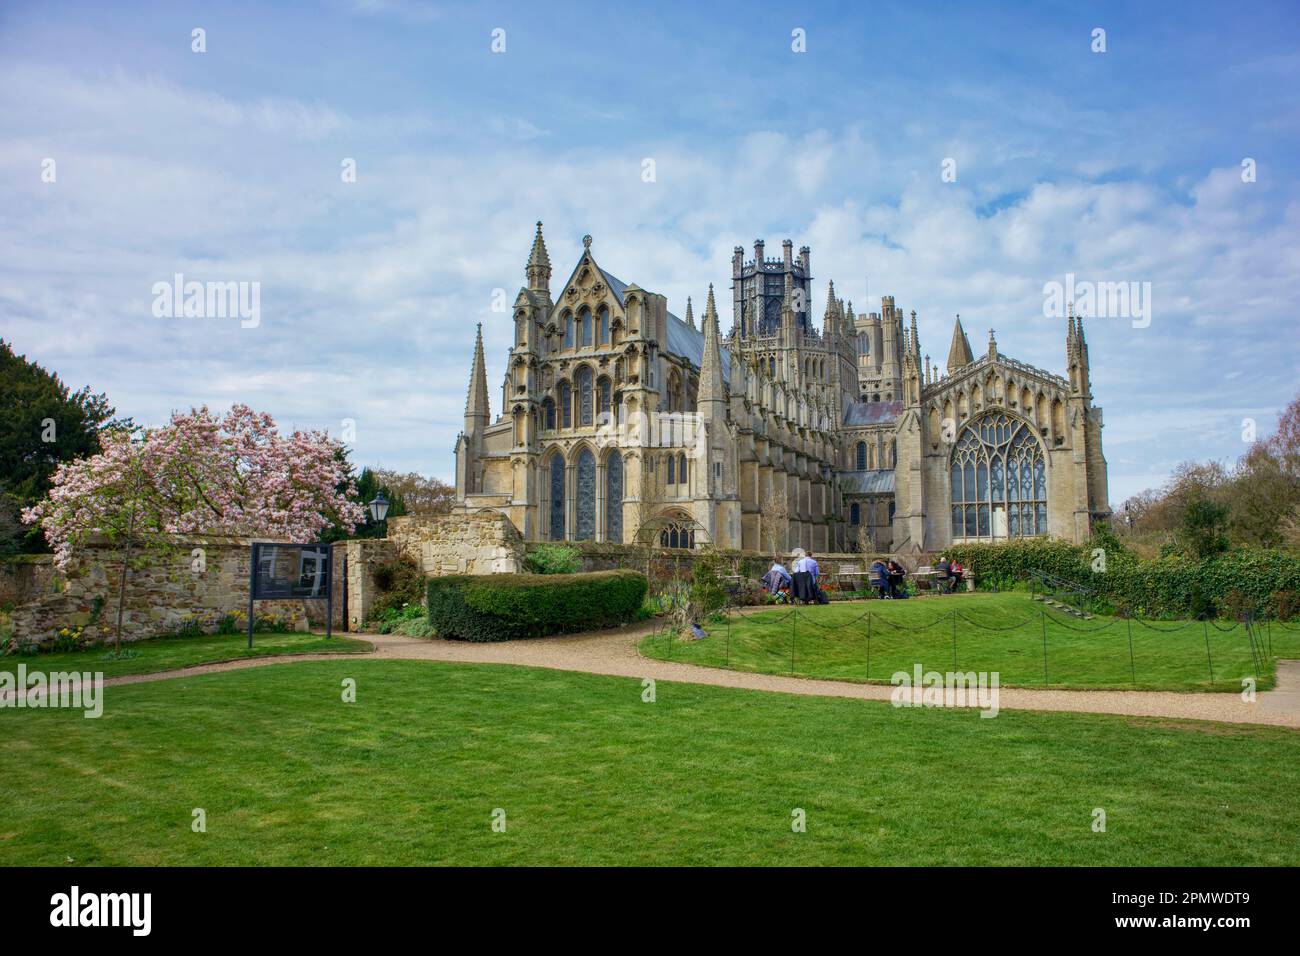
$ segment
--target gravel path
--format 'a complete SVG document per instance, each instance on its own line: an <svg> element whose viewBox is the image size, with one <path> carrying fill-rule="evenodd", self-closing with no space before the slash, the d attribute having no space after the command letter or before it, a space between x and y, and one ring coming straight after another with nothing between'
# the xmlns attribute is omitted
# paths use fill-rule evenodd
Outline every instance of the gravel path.
<svg viewBox="0 0 1300 956"><path fill-rule="evenodd" d="M535 640L483 644L417 639L391 635L356 635L375 645L373 654L313 654L241 660L145 675L134 675L107 680L106 685L139 683L221 671L308 661L351 659L395 659L519 665L627 677L799 694L888 701L893 688L886 685L819 680L725 670L643 658L637 650L638 641L650 630L647 625ZM1000 709L1099 713L1260 724L1300 728L1300 661L1278 662L1278 689L1257 695L1257 702L1245 703L1238 694L1140 691L1082 691L1000 688Z"/></svg>

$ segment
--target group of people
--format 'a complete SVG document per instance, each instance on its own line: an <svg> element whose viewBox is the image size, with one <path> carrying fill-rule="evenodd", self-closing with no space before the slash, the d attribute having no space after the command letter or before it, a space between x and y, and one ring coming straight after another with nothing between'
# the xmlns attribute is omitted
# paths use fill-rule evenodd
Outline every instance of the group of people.
<svg viewBox="0 0 1300 956"><path fill-rule="evenodd" d="M770 594L779 600L787 602L797 600L805 604L829 604L829 599L820 588L818 583L821 576L820 566L811 553L796 547L793 552L794 561L789 571L778 560L774 560L772 566L762 579Z"/></svg>
<svg viewBox="0 0 1300 956"><path fill-rule="evenodd" d="M818 585L822 571L811 553L797 547L792 554L794 558L790 571L778 560L774 559L771 567L761 579L769 594L783 602L800 601L805 604L828 603L829 599ZM882 599L902 599L908 597L904 584L907 572L896 560L878 558L871 566L870 582ZM958 560L951 561L941 555L935 565L935 580L942 590L951 591L964 580L965 570Z"/></svg>
<svg viewBox="0 0 1300 956"><path fill-rule="evenodd" d="M907 594L903 586L906 573L900 564L892 559L886 560L878 558L873 564L871 570L871 577L872 585L877 591L879 597L883 599L899 599L906 598Z"/></svg>

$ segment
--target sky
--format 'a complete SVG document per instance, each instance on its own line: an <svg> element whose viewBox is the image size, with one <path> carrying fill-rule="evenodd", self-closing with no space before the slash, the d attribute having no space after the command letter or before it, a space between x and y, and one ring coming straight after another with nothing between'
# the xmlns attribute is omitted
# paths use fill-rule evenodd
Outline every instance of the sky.
<svg viewBox="0 0 1300 956"><path fill-rule="evenodd" d="M1300 6L1293 3L692 3L450 4L395 0L201 4L0 0L0 337L72 384L106 392L120 414L154 426L179 409L248 403L286 427L321 428L351 440L353 461L452 479L476 324L482 322L494 416L512 332L510 314L538 219L543 221L557 293L591 234L596 261L620 279L666 295L677 315L717 285L723 329L730 328L730 249L763 237L772 256L786 237L812 248L814 316L822 315L827 280L860 311L879 311L883 294L918 316L922 351L944 364L957 312L980 354L993 328L1002 353L1064 375L1065 318L1045 315L1046 283L1151 283L1147 316L1091 316L1087 325L1095 403L1103 407L1112 504L1162 481L1184 459L1236 462L1254 425L1263 436L1300 388L1295 308L1300 301ZM258 283L258 320L159 314L155 284L186 281Z"/></svg>

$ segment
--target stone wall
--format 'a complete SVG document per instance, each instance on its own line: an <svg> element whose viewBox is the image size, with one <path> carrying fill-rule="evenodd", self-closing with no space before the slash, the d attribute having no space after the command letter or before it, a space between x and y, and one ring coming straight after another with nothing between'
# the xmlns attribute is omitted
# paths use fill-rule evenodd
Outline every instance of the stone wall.
<svg viewBox="0 0 1300 956"><path fill-rule="evenodd" d="M123 641L132 641L174 632L187 619L195 617L214 618L226 613L247 612L251 540L232 538L194 538L181 541L174 555L129 569L123 606ZM115 633L122 562L120 552L101 542L92 542L82 553L76 565L64 573L51 570L47 586L13 609L11 616L16 641L50 644L60 630L82 628L83 644L111 640ZM324 601L257 601L253 613L296 618L305 629L310 616L324 622Z"/></svg>
<svg viewBox="0 0 1300 956"><path fill-rule="evenodd" d="M0 561L0 606L6 607L24 604L52 590L56 576L52 555L20 555Z"/></svg>
<svg viewBox="0 0 1300 956"><path fill-rule="evenodd" d="M493 510L432 516L406 516L387 519L387 540L393 543L400 554L409 556L418 562L426 575L511 573L522 571L525 551L523 539L509 518Z"/></svg>

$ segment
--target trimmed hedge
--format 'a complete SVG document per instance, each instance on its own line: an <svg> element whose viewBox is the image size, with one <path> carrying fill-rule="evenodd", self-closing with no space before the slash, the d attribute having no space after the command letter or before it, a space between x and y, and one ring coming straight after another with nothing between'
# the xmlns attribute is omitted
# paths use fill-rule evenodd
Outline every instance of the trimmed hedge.
<svg viewBox="0 0 1300 956"><path fill-rule="evenodd" d="M648 588L645 576L630 569L561 575L509 574L434 577L428 581L427 602L430 623L440 637L478 642L491 642L597 629L631 621L640 611Z"/></svg>
<svg viewBox="0 0 1300 956"><path fill-rule="evenodd" d="M1090 588L1117 612L1148 617L1187 617L1222 614L1248 609L1256 616L1286 617L1293 613L1294 596L1300 591L1300 558L1286 552L1268 549L1238 549L1200 561L1180 556L1144 560L1099 540L1080 547L1056 540L1037 540L1000 544L962 544L945 548L943 553L973 570L977 583L1006 588L1025 578L1031 570L1041 570ZM1106 548L1106 571L1097 573L1091 569L1093 547Z"/></svg>

